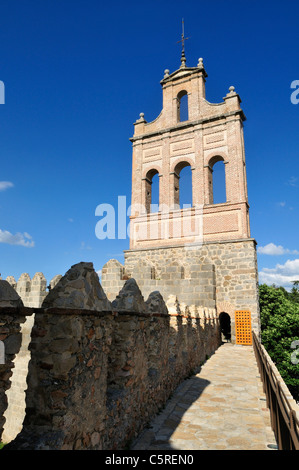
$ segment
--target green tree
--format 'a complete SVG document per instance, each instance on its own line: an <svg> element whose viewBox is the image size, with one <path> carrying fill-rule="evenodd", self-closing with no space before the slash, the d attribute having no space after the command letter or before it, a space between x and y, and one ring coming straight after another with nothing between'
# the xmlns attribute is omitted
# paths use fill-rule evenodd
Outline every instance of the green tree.
<svg viewBox="0 0 299 470"><path fill-rule="evenodd" d="M299 339L299 304L291 293L287 297L284 289L279 287L263 285L259 285L261 320L261 335L262 343L279 371L295 400L299 401L299 364L294 358L294 350L291 343ZM299 289L294 285L295 289Z"/></svg>
<svg viewBox="0 0 299 470"><path fill-rule="evenodd" d="M297 280L295 281L293 281L293 287L290 294L290 299L294 302L299 304L299 281Z"/></svg>

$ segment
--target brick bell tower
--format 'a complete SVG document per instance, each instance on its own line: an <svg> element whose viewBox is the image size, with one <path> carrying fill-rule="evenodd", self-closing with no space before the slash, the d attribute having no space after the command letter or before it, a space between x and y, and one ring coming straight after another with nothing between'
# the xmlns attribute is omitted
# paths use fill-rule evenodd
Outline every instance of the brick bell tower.
<svg viewBox="0 0 299 470"><path fill-rule="evenodd" d="M134 125L134 134L131 140L133 149L132 168L132 194L130 224L130 249L125 252L124 273L136 279L145 297L154 290L160 290L165 300L170 295L176 295L179 301L189 305L216 309L221 323L229 325L232 341L242 344L249 344L252 328L259 334L258 283L257 276L256 243L250 234L243 128L245 116L240 106L241 100L232 85L221 103L209 103L205 96L206 72L201 57L196 67L187 67L183 46L180 68L171 73L167 69L161 82L163 98L163 110L153 122L146 122L143 112ZM192 204L188 209L180 207L180 174L185 167L191 168ZM214 204L213 172L216 165L222 165L225 182L226 201ZM152 212L152 184L154 176L159 182L159 211Z"/></svg>
<svg viewBox="0 0 299 470"><path fill-rule="evenodd" d="M196 240L191 238L192 224L189 231L182 230L179 240L171 230L167 239L163 230L163 213L172 211L172 220L175 216L182 217L182 212L176 213L179 209L180 173L184 167L190 166L192 173L192 209L189 216L192 220L201 212L203 226L201 233L193 231L194 236L200 234L202 242L246 239L250 237L243 129L244 114L240 107L241 101L233 86L220 104L211 104L205 98L205 83L207 74L200 58L197 67L186 67L183 57L181 68L170 74L167 69L161 82L163 94L163 108L160 114L153 122L147 123L142 112L135 124L135 132L131 140L133 144L132 209L130 249L174 245L183 245ZM226 203L213 204L213 166L222 161L225 169ZM150 223L154 224L154 216L149 220L151 197L151 187L153 176L159 174L159 214L156 218L160 223L157 231L152 230L153 238L149 232ZM185 116L186 120L181 121L181 101L185 99Z"/></svg>

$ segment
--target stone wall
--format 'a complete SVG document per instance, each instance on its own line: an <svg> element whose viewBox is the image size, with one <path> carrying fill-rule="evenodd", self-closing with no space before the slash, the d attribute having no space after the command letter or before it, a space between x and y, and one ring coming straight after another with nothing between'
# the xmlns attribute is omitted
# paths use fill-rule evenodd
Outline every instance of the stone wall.
<svg viewBox="0 0 299 470"><path fill-rule="evenodd" d="M4 415L5 419L5 423L2 437L4 442L11 442L21 430L25 412L25 391L27 387L26 380L28 372L28 365L30 358L30 352L28 348L31 332L34 322L34 314L26 317L25 321L21 325L21 330L22 342L17 356L14 362L13 376L11 378L11 385L7 393L8 406ZM6 277L6 280L15 290L22 300L22 304L26 307L40 307L43 301L48 294L47 287L47 282L42 272L38 272L31 279L28 273L22 273L17 282L13 276ZM51 280L49 284L51 289L55 286L62 276L58 275Z"/></svg>
<svg viewBox="0 0 299 470"><path fill-rule="evenodd" d="M102 285L109 299L114 298L119 289L124 283L126 278L134 277L136 280L145 298L153 291L157 290L161 292L162 296L166 299L175 292L180 302L190 305L202 306L210 308L215 308L215 266L211 263L197 263L197 259L194 259L194 252L183 258L177 258L175 250L169 249L155 249L146 251L135 251L125 252L125 267L115 260L108 261L104 266L102 272ZM120 278L118 272L122 272Z"/></svg>
<svg viewBox="0 0 299 470"><path fill-rule="evenodd" d="M236 310L248 309L251 313L252 328L259 336L260 332L256 246L254 238L227 242L210 242L191 249L175 246L167 248L159 248L132 250L125 251L125 262L124 266L116 260L110 260L102 269L102 285L109 299L113 298L124 283L126 278L133 277L137 282L145 298L153 290L159 290L165 299L175 292L180 303L198 307L216 308L219 316L221 312L225 312L231 317L232 341L235 341L235 331L234 314Z"/></svg>
<svg viewBox="0 0 299 470"><path fill-rule="evenodd" d="M26 414L22 431L5 449L123 449L144 427L163 405L179 383L199 368L202 362L217 349L221 341L215 309L189 307L179 304L175 295L169 297L166 305L160 293L155 291L145 300L135 280L128 279L112 303L107 299L91 263L81 263L72 267L49 294L40 309L34 309L35 316L30 345L31 357L28 375L28 388L26 394Z"/></svg>
<svg viewBox="0 0 299 470"><path fill-rule="evenodd" d="M47 282L42 272L37 272L32 279L30 277L28 273L22 273L17 282L13 276L6 277L6 279L17 292L21 298L25 306L31 307L35 307L40 306L47 294Z"/></svg>
<svg viewBox="0 0 299 470"><path fill-rule="evenodd" d="M4 361L1 360L0 365L0 441L2 435L5 419L4 414L8 406L7 395L7 391L10 389L12 372L16 355L20 351L22 337L21 330L21 324L25 322L25 314L19 312L23 308L23 304L20 298L16 292L7 281L0 280L0 339L4 357Z"/></svg>

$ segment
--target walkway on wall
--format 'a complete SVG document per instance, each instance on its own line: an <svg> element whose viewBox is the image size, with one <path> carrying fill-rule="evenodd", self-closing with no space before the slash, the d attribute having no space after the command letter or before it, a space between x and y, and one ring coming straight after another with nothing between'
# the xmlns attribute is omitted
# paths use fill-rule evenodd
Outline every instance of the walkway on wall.
<svg viewBox="0 0 299 470"><path fill-rule="evenodd" d="M242 346L225 343L205 363L198 374L184 381L177 389L161 413L157 416L132 445L131 450L250 450L270 450L276 448L276 441L270 425L270 413L266 406L265 396L252 346Z"/></svg>

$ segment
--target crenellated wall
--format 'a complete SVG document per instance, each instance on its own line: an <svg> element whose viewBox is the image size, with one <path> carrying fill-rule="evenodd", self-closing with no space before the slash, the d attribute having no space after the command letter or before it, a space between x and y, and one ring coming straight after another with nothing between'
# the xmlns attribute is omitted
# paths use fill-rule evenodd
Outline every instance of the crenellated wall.
<svg viewBox="0 0 299 470"><path fill-rule="evenodd" d="M102 269L102 285L108 298L113 299L128 278L133 277L137 282L145 298L154 290L159 290L165 299L175 293L180 303L184 303L190 306L216 308L218 316L222 311L230 315L231 327L231 340L235 343L235 310L250 310L252 328L259 337L260 331L260 320L258 292L256 242L252 239L227 242L207 243L192 249L176 246L166 248L162 247L150 249L128 250L124 252L125 260L124 266L118 260L109 260Z"/></svg>
<svg viewBox="0 0 299 470"><path fill-rule="evenodd" d="M29 273L22 273L17 282L13 276L8 276L6 280L16 291L19 295L23 302L24 306L29 307L40 307L43 301L48 294L47 285L47 281L45 277L42 272L37 272L31 280ZM54 287L61 278L61 275L56 275L49 283L50 288L54 288Z"/></svg>
<svg viewBox="0 0 299 470"><path fill-rule="evenodd" d="M24 309L23 303L19 296L7 281L0 280L0 307L5 310L0 315L0 338L2 354L1 353L0 370L0 441L2 435L5 419L4 414L8 406L7 393L11 386L11 379L16 358L16 356L20 350L22 340L21 325L25 322L27 314L32 312L25 312Z"/></svg>
<svg viewBox="0 0 299 470"><path fill-rule="evenodd" d="M13 375L11 379L11 385L7 393L7 398L9 405L6 410L4 416L6 420L2 437L4 442L9 442L16 437L22 428L22 424L25 412L25 391L27 387L26 380L28 372L28 364L30 357L30 352L28 349L32 327L34 322L34 314L26 317L21 325L22 342L17 356L14 363ZM26 307L40 307L43 301L48 294L47 287L47 282L42 272L38 272L31 279L28 273L22 273L17 282L13 276L6 277L6 280L15 290L22 300L22 304ZM62 276L57 274L49 283L51 288L55 286Z"/></svg>
<svg viewBox="0 0 299 470"><path fill-rule="evenodd" d="M109 299L114 298L118 291L122 286L127 278L133 277L138 283L143 295L146 297L154 290L159 290L164 298L167 298L175 292L180 302L190 305L202 306L210 308L215 308L216 302L215 266L211 263L198 261L197 253L190 253L190 257L187 260L184 251L178 255L167 250L154 250L131 253L129 257L125 251L125 264L124 266L116 260L109 260L104 266L102 270L102 285Z"/></svg>
<svg viewBox="0 0 299 470"><path fill-rule="evenodd" d="M108 300L91 263L80 263L71 268L46 297L41 308L28 309L35 312L30 344L31 358L27 380L28 386L26 393L26 414L22 431L5 449L123 449L129 441L137 435L164 404L179 383L200 367L201 363L216 350L220 343L220 334L215 309L190 307L179 303L175 295L170 296L165 303L159 291L152 292L145 301L135 280L131 279L125 281L122 289L112 302ZM0 308L1 323L7 323L9 314L5 308Z"/></svg>

